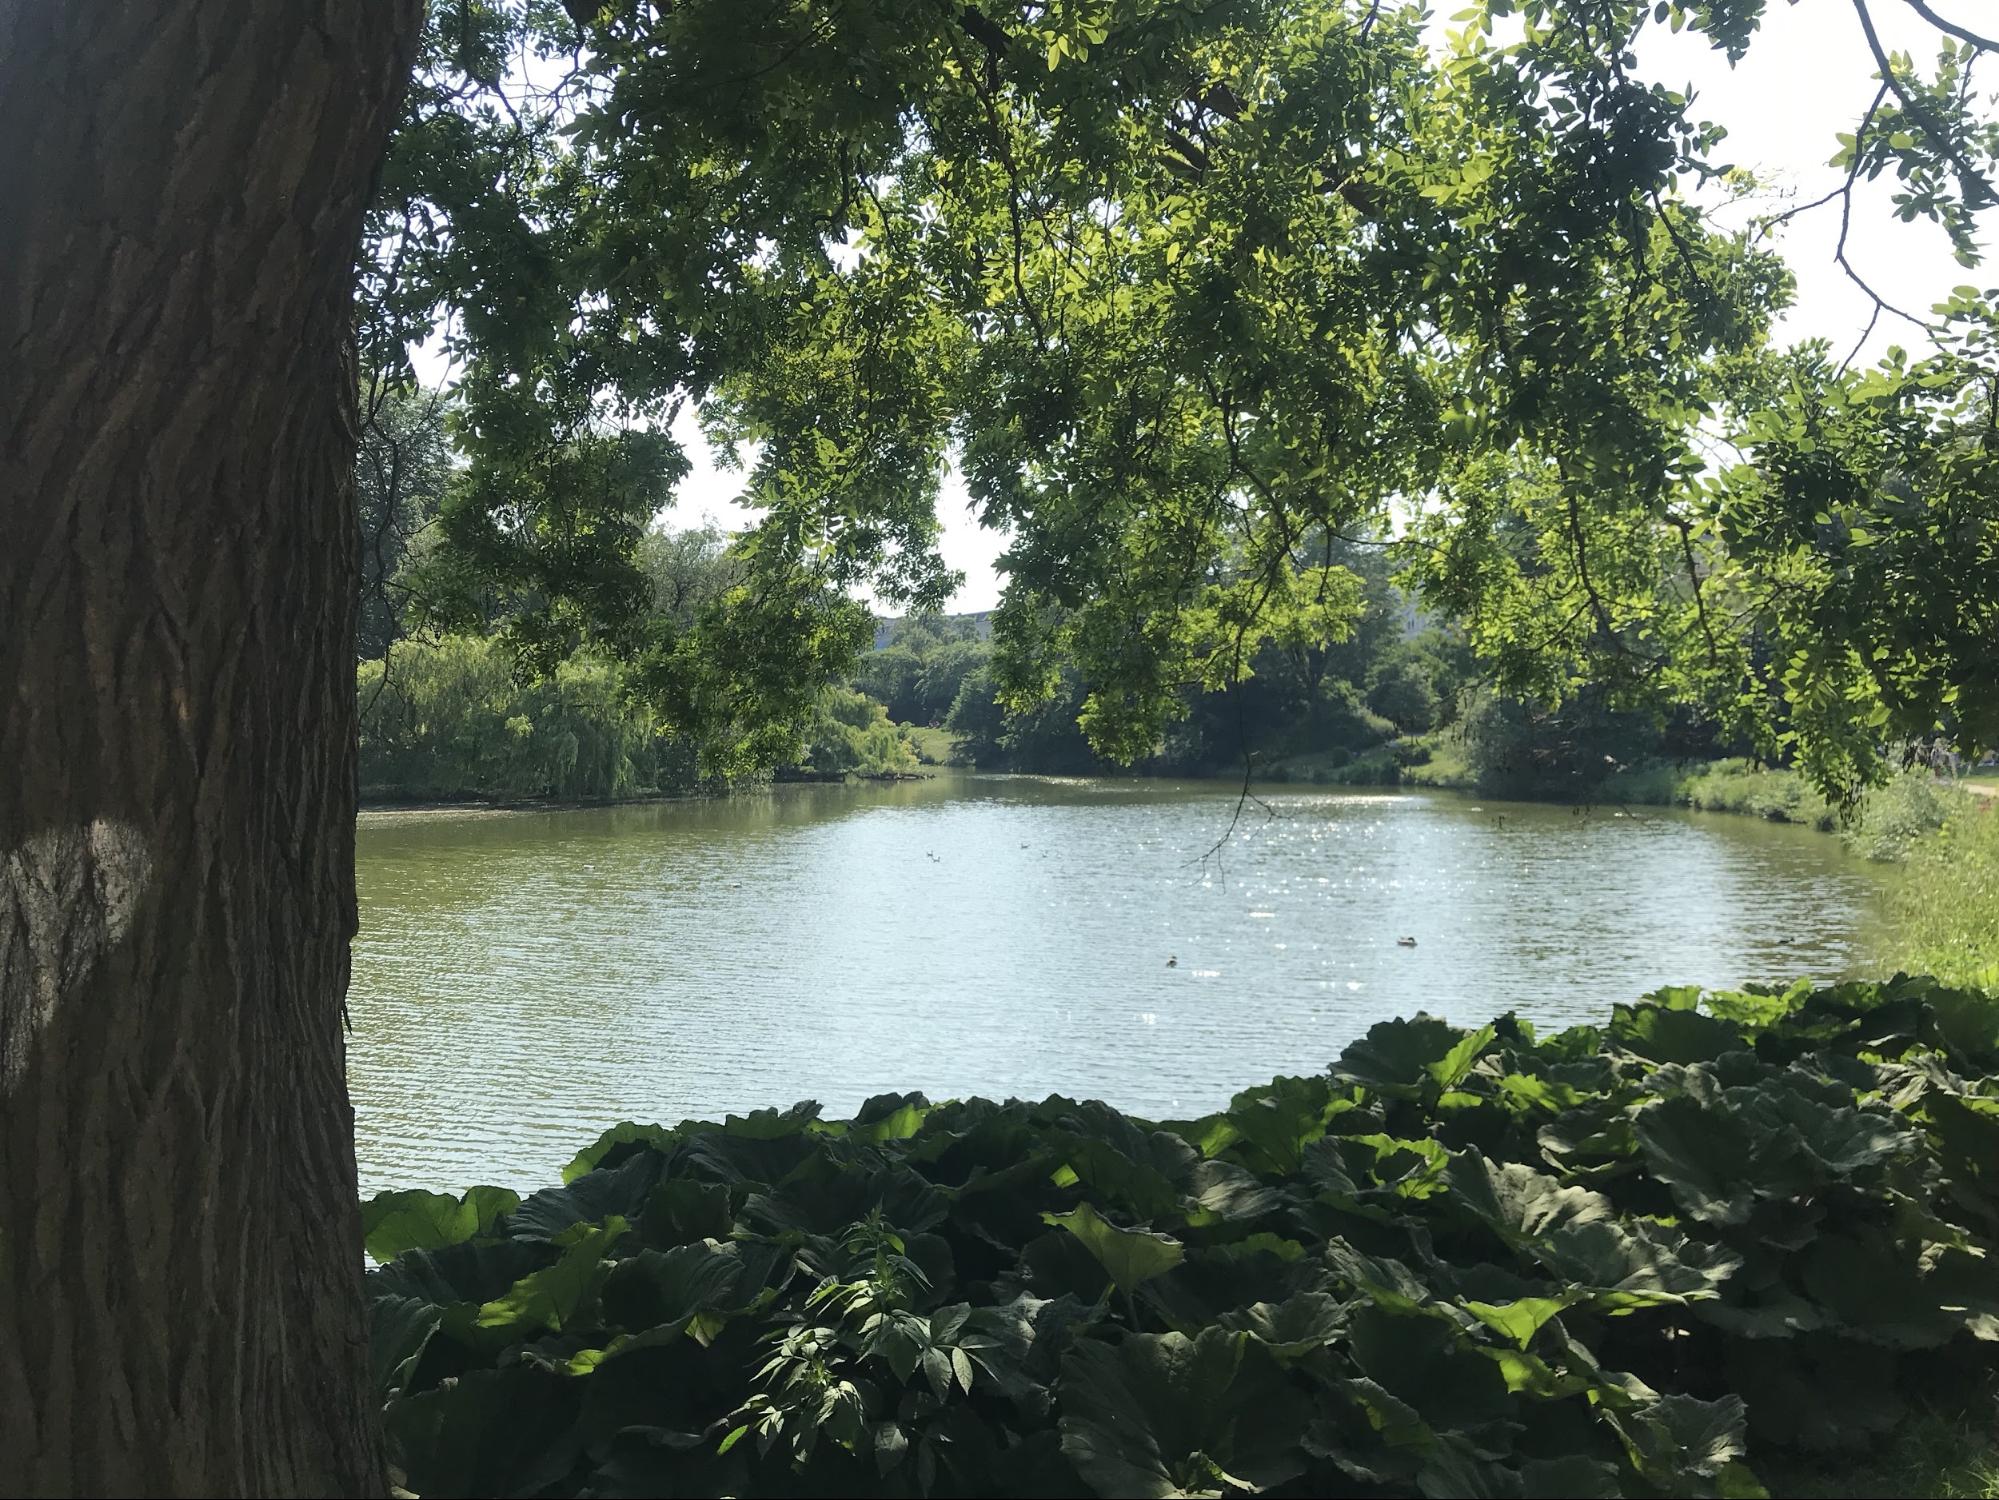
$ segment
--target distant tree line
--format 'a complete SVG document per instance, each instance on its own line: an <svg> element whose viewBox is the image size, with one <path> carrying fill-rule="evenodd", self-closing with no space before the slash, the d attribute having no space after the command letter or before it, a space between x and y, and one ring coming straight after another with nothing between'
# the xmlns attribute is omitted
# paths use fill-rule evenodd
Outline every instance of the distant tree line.
<svg viewBox="0 0 1999 1500"><path fill-rule="evenodd" d="M1181 717L1171 722L1153 754L1136 763L1140 772L1177 775L1298 774L1331 780L1392 781L1446 737L1469 777L1485 790L1518 795L1581 795L1615 772L1655 759L1706 759L1741 751L1718 734L1713 723L1684 710L1660 713L1614 705L1603 691L1586 687L1552 708L1496 692L1482 680L1461 628L1426 617L1397 585L1386 546L1334 541L1329 556L1359 579L1359 607L1350 633L1340 640L1262 645L1243 679L1214 692L1185 689ZM1005 707L990 666L993 650L966 617L928 616L889 622L886 644L863 659L852 681L900 722L944 727L956 737L959 759L982 768L1059 774L1114 773L1124 770L1094 752L1080 723L1093 686L1070 666L1047 701L1014 708Z"/></svg>
<svg viewBox="0 0 1999 1500"><path fill-rule="evenodd" d="M647 680L582 629L549 632L546 612L481 585L440 536L439 518L454 481L448 397L419 388L362 392L363 433L356 474L359 517L361 784L371 795L605 798L710 790L776 775L898 774L918 763L905 726L941 727L954 736L958 761L985 769L1065 774L1286 775L1350 782L1393 781L1447 740L1468 779L1490 794L1586 797L1611 774L1656 760L1706 760L1751 749L1695 708L1645 704L1594 683L1573 688L1557 703L1495 691L1475 659L1465 627L1421 612L1397 563L1408 542L1315 537L1300 546L1351 587L1330 631L1267 639L1250 651L1246 670L1215 684L1187 682L1150 751L1124 767L1093 748L1087 728L1098 686L1064 663L1047 695L1006 695L995 665L996 646L978 617L926 613L884 622L843 683L831 671L757 763L718 773L700 741L673 725L728 722L713 702L670 716ZM656 633L685 633L747 585L750 572L718 529L649 530L635 548ZM524 642L510 628L527 613L540 632Z"/></svg>

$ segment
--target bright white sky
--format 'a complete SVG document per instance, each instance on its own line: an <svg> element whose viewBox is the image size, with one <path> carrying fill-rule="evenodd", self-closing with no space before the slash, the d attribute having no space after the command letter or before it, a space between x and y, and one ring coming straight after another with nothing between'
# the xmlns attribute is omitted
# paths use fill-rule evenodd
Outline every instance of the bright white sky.
<svg viewBox="0 0 1999 1500"><path fill-rule="evenodd" d="M1847 0L1787 0L1772 4L1747 56L1735 70L1691 31L1673 37L1664 27L1648 28L1639 52L1642 77L1695 93L1694 116L1719 122L1731 132L1721 155L1796 201L1809 201L1838 185L1844 173L1829 166L1838 131L1850 131L1874 96L1876 70L1857 19ZM1987 266L1969 270L1956 264L1941 230L1925 222L1902 225L1887 210L1891 185L1886 179L1857 194L1848 257L1883 297L1920 315L1962 283L1989 280ZM1839 211L1836 202L1792 221L1780 243L1798 279L1798 303L1779 328L1783 339L1828 338L1844 353L1866 324L1871 305L1833 261ZM940 500L943 556L966 580L949 607L958 613L995 607L1001 584L993 569L1005 539L977 525L961 481L952 473ZM742 476L715 468L690 417L675 428L695 465L663 519L676 529L712 521L726 530L742 526L747 516L735 503ZM1870 8L1885 47L1910 53L1926 74L1935 59L1937 34L1896 0L1879 0ZM1920 331L1884 313L1862 356L1870 360L1894 343L1924 348ZM1985 19L1992 0L1936 0L1934 8L1951 19ZM1759 201L1745 211L1766 213L1780 204ZM1442 0L1437 10L1448 15L1452 0Z"/></svg>

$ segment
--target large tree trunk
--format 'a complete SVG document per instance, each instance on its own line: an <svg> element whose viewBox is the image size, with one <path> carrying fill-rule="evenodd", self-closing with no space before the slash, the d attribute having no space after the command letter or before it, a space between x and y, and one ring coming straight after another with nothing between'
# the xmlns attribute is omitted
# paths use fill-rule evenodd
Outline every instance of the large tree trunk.
<svg viewBox="0 0 1999 1500"><path fill-rule="evenodd" d="M0 1493L364 1493L383 1489L366 1381L356 1177L341 1025L353 927L354 603L352 272L362 216L421 21L417 0L0 0Z"/></svg>

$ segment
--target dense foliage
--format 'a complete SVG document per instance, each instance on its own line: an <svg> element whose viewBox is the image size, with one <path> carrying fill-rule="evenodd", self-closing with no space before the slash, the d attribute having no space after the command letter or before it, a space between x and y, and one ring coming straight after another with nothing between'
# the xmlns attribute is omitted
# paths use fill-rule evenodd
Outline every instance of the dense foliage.
<svg viewBox="0 0 1999 1500"><path fill-rule="evenodd" d="M1727 994L1664 991L1596 1026L1543 1037L1513 1015L1468 1033L1428 1017L1378 1024L1321 1076L1276 1079L1203 1120L1153 1125L1097 1104L872 1099L851 1122L822 1122L814 1105L675 1127L621 1124L577 1157L559 1189L384 1193L366 1206L375 1362L396 1462L418 1494L1652 1495L1757 1493L1757 1465L1860 1450L1923 1403L1988 1401L1998 1341L1999 1001L1903 977L1889 983Z"/></svg>
<svg viewBox="0 0 1999 1500"><path fill-rule="evenodd" d="M614 663L582 651L562 661L546 676L520 677L500 643L485 637L451 636L399 643L388 661L363 661L358 670L358 689L364 709L360 742L360 781L363 794L414 797L540 797L606 799L691 788L698 774L690 746L664 730L653 715L625 700Z"/></svg>
<svg viewBox="0 0 1999 1500"><path fill-rule="evenodd" d="M831 686L821 693L807 731L802 766L819 775L863 774L877 776L913 772L918 764L915 750L898 726L891 722L884 707L861 692Z"/></svg>
<svg viewBox="0 0 1999 1500"><path fill-rule="evenodd" d="M699 748L631 689L628 667L586 646L554 662L552 670L525 671L499 637L449 635L400 641L385 660L362 661L357 672L363 711L359 771L362 794L378 798L466 798L595 800L724 789L739 780L704 770ZM830 686L808 703L786 742L773 741L768 767L780 773L887 775L913 771L917 759L907 739L872 699Z"/></svg>
<svg viewBox="0 0 1999 1500"><path fill-rule="evenodd" d="M1381 548L1335 540L1324 554L1356 579L1356 608L1338 638L1267 642L1254 653L1245 677L1215 692L1183 688L1175 716L1151 751L1131 763L1147 773L1184 775L1265 774L1300 758L1343 765L1398 736L1421 735L1454 723L1473 667L1459 629L1430 622L1396 583ZM961 758L982 768L1068 774L1119 769L1092 745L1080 721L1094 690L1075 663L1065 664L1047 698L1007 701L990 651L971 641L948 640L919 622L899 622L893 643L865 658L855 682L888 703L891 713L912 696L916 709L934 711L945 686L956 685L942 720L958 739ZM914 696L896 691L903 681L920 688Z"/></svg>
<svg viewBox="0 0 1999 1500"><path fill-rule="evenodd" d="M642 4L438 4L363 254L364 355L375 380L396 380L441 325L458 370L462 470L438 524L460 582L510 592L509 634L525 651L562 654L580 633L631 665L658 706L718 764L749 764L864 640L850 585L919 609L947 596L933 502L953 455L985 522L1010 534L994 681L1016 707L1049 698L1075 670L1091 745L1123 763L1154 754L1188 697L1248 681L1264 648L1337 640L1353 623L1356 581L1325 545L1408 521L1411 576L1515 693L1555 701L1590 682L1622 698L1696 705L1838 794L1880 774L1883 742L1941 733L1975 744L1998 736L1999 485L1993 304L1969 286L1925 326L1940 352L1856 371L1823 348L1773 349L1766 334L1791 285L1761 226L1722 230L1712 208L1740 178L1691 99L1637 71L1647 28L1691 29L1733 59L1754 43L1763 0L1484 0L1438 45L1418 7L1361 0L1069 0L1035 6ZM1889 178L1901 216L1934 221L1969 265L1994 192L1999 135L1972 72L1999 41L1941 21L1933 69L1876 48L1880 92L1840 152L1853 182ZM744 469L757 520L741 549L750 584L687 621L647 618L633 549L685 469L669 422L689 406ZM1711 469L1715 436L1742 461Z"/></svg>
<svg viewBox="0 0 1999 1500"><path fill-rule="evenodd" d="M921 726L942 726L952 712L967 679L987 666L992 650L970 617L926 615L885 622L882 629L887 639L861 658L853 678L853 686L883 704L892 720Z"/></svg>

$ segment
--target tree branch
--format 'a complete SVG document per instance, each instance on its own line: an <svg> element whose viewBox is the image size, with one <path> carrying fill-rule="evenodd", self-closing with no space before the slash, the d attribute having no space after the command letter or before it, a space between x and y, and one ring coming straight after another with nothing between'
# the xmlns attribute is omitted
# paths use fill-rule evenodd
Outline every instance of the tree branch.
<svg viewBox="0 0 1999 1500"><path fill-rule="evenodd" d="M1982 36L1937 14L1925 0L1903 0L1907 6L1940 30L1956 37L1983 51L1999 51L1999 39Z"/></svg>
<svg viewBox="0 0 1999 1500"><path fill-rule="evenodd" d="M1877 34L1866 0L1852 0L1870 49L1880 69L1883 83L1893 92L1907 114L1927 131L1935 148L1957 169L1967 208L1988 204L1999 198L1986 176L1965 156L1926 105L1918 102L1899 77ZM1971 201L1975 184L1981 201L1975 206Z"/></svg>

